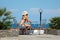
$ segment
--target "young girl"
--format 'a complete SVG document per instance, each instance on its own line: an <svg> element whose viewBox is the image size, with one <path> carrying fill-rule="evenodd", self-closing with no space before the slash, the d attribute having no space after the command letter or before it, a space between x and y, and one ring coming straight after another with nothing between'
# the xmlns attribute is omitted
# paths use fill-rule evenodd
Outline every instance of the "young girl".
<svg viewBox="0 0 60 40"><path fill-rule="evenodd" d="M31 29L30 28L31 25L27 23L32 21L30 20L28 20L28 12L26 11L24 11L22 17L21 24L20 22L21 26L25 26L27 29Z"/></svg>

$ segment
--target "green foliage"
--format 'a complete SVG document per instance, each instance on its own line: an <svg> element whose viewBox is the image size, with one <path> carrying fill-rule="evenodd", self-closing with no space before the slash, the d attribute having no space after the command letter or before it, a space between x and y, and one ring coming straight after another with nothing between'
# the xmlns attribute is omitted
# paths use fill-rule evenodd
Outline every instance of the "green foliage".
<svg viewBox="0 0 60 40"><path fill-rule="evenodd" d="M50 24L49 22L50 28L55 29L60 29L60 17L55 17L51 19L50 20Z"/></svg>
<svg viewBox="0 0 60 40"><path fill-rule="evenodd" d="M4 9L0 9L0 17L5 13L6 9L7 8L2 8Z"/></svg>
<svg viewBox="0 0 60 40"><path fill-rule="evenodd" d="M53 29L49 27L48 30L52 30Z"/></svg>
<svg viewBox="0 0 60 40"><path fill-rule="evenodd" d="M11 13L11 11L6 11L6 8L2 8L4 9L0 9L0 29L6 29L10 28L11 23L12 23L10 20L16 17L11 16L12 11Z"/></svg>

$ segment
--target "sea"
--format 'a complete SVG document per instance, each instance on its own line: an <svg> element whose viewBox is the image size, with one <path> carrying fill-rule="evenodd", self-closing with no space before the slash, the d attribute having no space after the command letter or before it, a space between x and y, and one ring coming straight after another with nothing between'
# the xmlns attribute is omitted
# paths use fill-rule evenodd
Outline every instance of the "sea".
<svg viewBox="0 0 60 40"><path fill-rule="evenodd" d="M31 28L40 28L40 25L41 24L31 24ZM20 25L18 24L11 24L11 28L18 28L19 27L20 29ZM47 28L45 29L49 28L49 24L44 24L42 25L41 26L43 28Z"/></svg>

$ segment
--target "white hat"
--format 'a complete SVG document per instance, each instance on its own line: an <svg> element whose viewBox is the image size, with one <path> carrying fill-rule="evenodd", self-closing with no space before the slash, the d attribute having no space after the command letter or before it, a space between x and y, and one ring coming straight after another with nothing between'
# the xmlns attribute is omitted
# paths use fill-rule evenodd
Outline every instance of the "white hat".
<svg viewBox="0 0 60 40"><path fill-rule="evenodd" d="M29 13L27 11L23 11L22 15L25 15Z"/></svg>

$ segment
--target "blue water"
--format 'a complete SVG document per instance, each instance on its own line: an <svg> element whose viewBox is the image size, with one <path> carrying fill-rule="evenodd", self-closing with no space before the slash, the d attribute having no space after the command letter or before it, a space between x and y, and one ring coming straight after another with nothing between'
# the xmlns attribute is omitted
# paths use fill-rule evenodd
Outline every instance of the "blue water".
<svg viewBox="0 0 60 40"><path fill-rule="evenodd" d="M31 28L39 28L41 26L38 24L31 24ZM21 27L17 24L18 25L15 24L11 24L11 28L16 28ZM46 25L42 25L42 28L48 28L49 26L49 24L44 24Z"/></svg>

